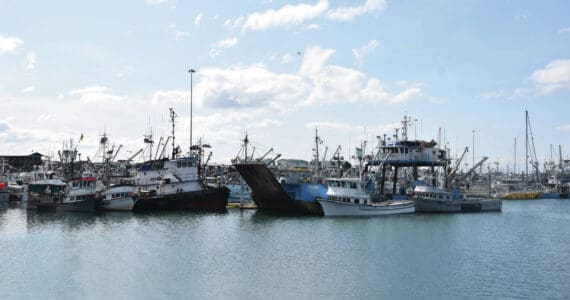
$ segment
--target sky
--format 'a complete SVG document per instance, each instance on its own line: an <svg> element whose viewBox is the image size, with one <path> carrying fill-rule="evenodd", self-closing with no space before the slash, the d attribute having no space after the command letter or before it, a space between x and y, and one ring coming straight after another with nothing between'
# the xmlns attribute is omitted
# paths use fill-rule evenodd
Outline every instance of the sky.
<svg viewBox="0 0 570 300"><path fill-rule="evenodd" d="M352 1L318 0L289 1L267 0L241 1L128 0L122 1L0 1L0 154L27 154L33 151L54 156L66 140L74 139L83 155L93 159L99 144L100 135L106 132L112 145L124 145L118 158L125 158L144 146L143 136L152 132L156 141L170 134L169 107L177 112L176 141L184 150L189 146L190 95L192 90L193 141L211 144L212 162L227 163L237 154L246 132L259 155L272 148L286 158L311 159L316 128L330 154L340 145L345 158L354 155L354 147L368 139L367 152L372 151L377 136L392 135L405 115L415 120L408 130L410 139L438 140L440 128L442 142L450 148L452 157L470 147L468 164L472 161L474 140L476 161L484 155L501 168L513 167L515 137L517 141L517 162L519 171L524 160L525 110L529 113L536 151L540 162L550 159L552 146L556 158L560 144L564 159L570 156L570 1L445 0L425 1L356 0Z"/></svg>

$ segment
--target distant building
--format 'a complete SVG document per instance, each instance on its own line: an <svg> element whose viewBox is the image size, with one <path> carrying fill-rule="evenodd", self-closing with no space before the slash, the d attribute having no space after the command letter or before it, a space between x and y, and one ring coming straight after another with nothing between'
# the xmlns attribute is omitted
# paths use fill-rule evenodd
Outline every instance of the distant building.
<svg viewBox="0 0 570 300"><path fill-rule="evenodd" d="M42 165L42 159L43 155L37 152L27 155L6 155L0 156L0 168L4 167L4 169L7 173L8 171L12 172L16 171L21 172L29 172L33 170L35 166Z"/></svg>

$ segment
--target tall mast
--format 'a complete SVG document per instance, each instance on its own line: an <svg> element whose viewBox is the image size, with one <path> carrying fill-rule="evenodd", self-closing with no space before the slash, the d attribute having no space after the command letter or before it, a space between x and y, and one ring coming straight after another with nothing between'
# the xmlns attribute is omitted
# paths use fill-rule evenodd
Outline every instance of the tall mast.
<svg viewBox="0 0 570 300"><path fill-rule="evenodd" d="M516 163L517 159L516 148L517 144L516 137L514 139L514 159L513 174L517 175L516 174L517 172L516 169Z"/></svg>
<svg viewBox="0 0 570 300"><path fill-rule="evenodd" d="M525 185L526 183L526 182L528 174L528 147L529 149L528 140L528 112L529 111L525 110L525 152Z"/></svg>
<svg viewBox="0 0 570 300"><path fill-rule="evenodd" d="M190 73L190 144L189 148L191 154L192 152L192 133L193 129L192 125L193 121L193 110L192 112L193 106L193 78L192 74L196 72L194 69L190 69L188 72Z"/></svg>
<svg viewBox="0 0 570 300"><path fill-rule="evenodd" d="M175 159L176 154L175 139L175 121L176 115L173 109L171 108L169 108L170 112L170 116L172 124L172 159Z"/></svg>
<svg viewBox="0 0 570 300"><path fill-rule="evenodd" d="M247 133L246 134L244 140L244 148L245 162L247 162L248 158L247 152L248 146L249 141Z"/></svg>
<svg viewBox="0 0 570 300"><path fill-rule="evenodd" d="M315 130L315 154L316 170L318 171L320 170L319 151L319 144L321 141L318 135L318 131L316 127Z"/></svg>

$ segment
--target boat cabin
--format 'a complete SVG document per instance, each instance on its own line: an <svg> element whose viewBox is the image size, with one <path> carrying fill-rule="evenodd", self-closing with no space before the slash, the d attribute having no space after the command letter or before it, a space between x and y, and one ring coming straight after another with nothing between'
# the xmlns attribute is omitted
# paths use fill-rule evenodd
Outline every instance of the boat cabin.
<svg viewBox="0 0 570 300"><path fill-rule="evenodd" d="M429 186L417 186L414 190L414 197L429 200L447 201L456 200L462 200L466 198L461 194L459 190L455 190L451 191L435 187Z"/></svg>
<svg viewBox="0 0 570 300"><path fill-rule="evenodd" d="M328 188L327 191L327 199L332 201L348 203L353 204L371 204L371 200L369 195L362 189L360 180L354 178L340 179L335 178L331 179L327 179L326 184Z"/></svg>
<svg viewBox="0 0 570 300"><path fill-rule="evenodd" d="M418 141L399 141L389 144L386 143L381 146L381 157L386 157L386 162L392 165L430 166L441 165L445 163L446 158L446 154L445 150L434 147L438 144L434 141L429 142L416 140ZM382 163L379 161L374 161L371 165L376 165Z"/></svg>

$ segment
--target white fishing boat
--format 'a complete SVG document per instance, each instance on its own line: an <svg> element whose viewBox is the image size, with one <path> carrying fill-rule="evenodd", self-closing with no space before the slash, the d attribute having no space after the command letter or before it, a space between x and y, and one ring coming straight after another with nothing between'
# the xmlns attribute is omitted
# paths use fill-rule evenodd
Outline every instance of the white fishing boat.
<svg viewBox="0 0 570 300"><path fill-rule="evenodd" d="M376 216L398 214L411 213L415 212L414 202L407 200L387 200L373 195L365 190L365 185L359 178L342 178L338 179L334 178L326 180L327 190L327 198L317 200L322 207L325 216Z"/></svg>
<svg viewBox="0 0 570 300"><path fill-rule="evenodd" d="M132 211L134 207L138 200L138 196L135 192L135 187L131 184L118 184L111 187L104 192L102 197L98 203L97 208L98 210L109 211Z"/></svg>

